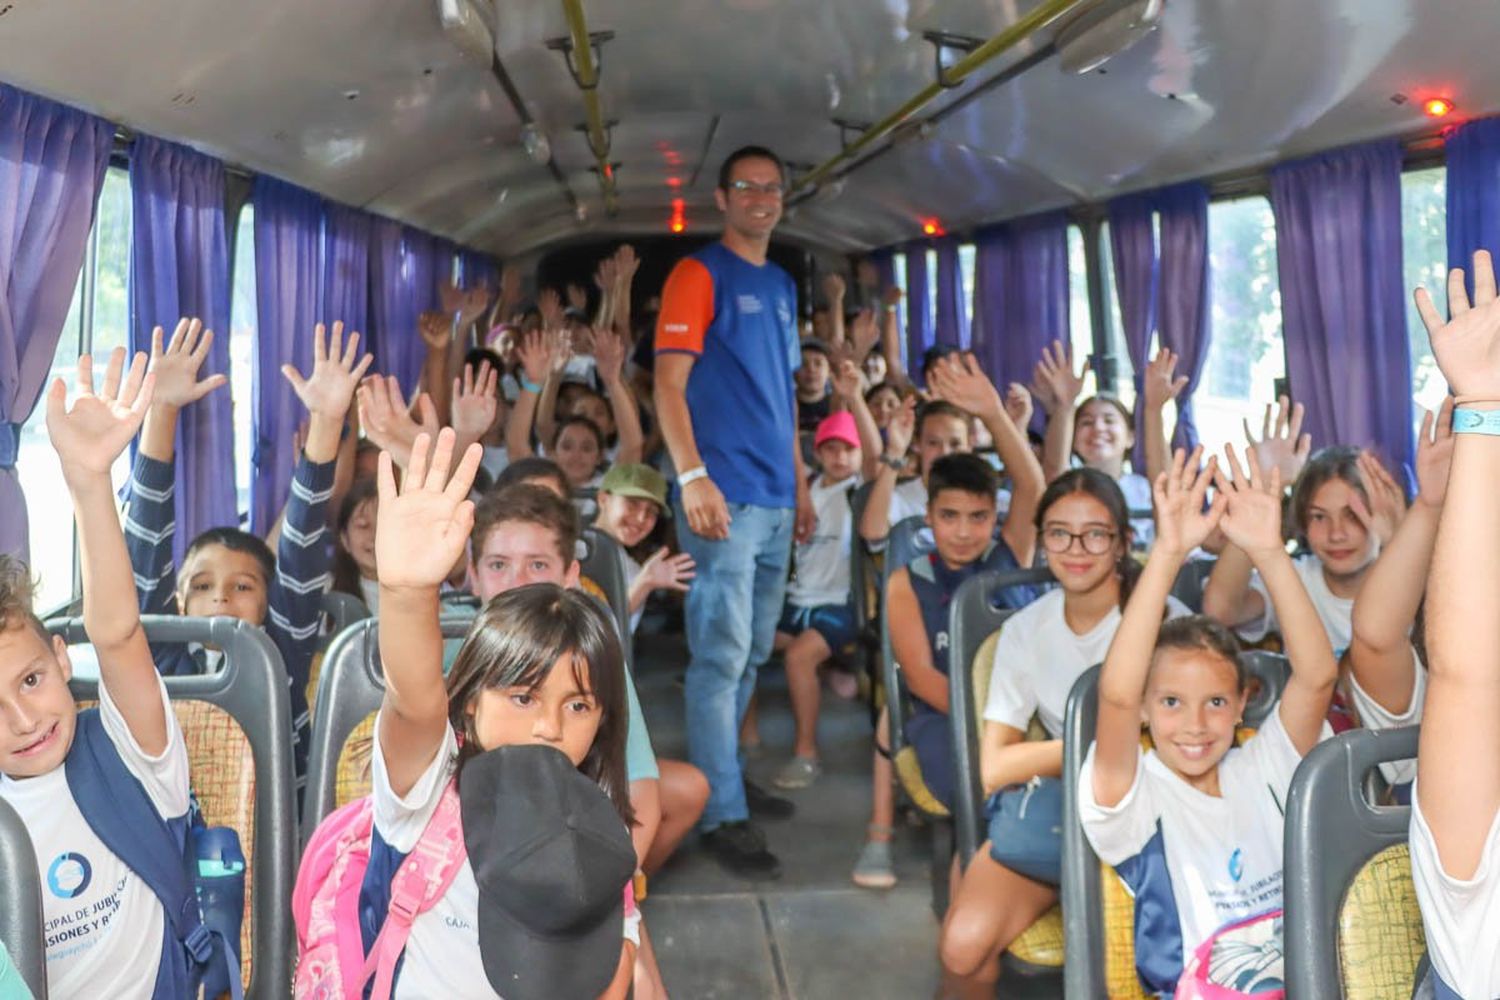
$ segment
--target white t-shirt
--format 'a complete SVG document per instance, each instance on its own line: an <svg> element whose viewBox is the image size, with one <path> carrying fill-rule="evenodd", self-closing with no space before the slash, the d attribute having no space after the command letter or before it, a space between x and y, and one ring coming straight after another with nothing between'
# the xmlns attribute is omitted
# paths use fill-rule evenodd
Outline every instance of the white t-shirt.
<svg viewBox="0 0 1500 1000"><path fill-rule="evenodd" d="M1024 732L1034 714L1038 716L1050 739L1062 738L1067 698L1077 678L1094 665L1102 663L1122 618L1119 608L1114 606L1089 632L1081 635L1069 628L1064 616L1065 592L1060 589L1050 591L1006 620L998 640L984 716L985 720L1000 723ZM1167 618L1175 618L1191 614L1177 599L1168 597Z"/></svg>
<svg viewBox="0 0 1500 1000"><path fill-rule="evenodd" d="M808 542L799 544L795 548L795 573L787 588L787 602L797 607L813 608L828 605L845 605L850 603L850 563L853 523L850 493L862 483L858 474L826 486L820 474L810 486L811 499L817 518L814 534Z"/></svg>
<svg viewBox="0 0 1500 1000"><path fill-rule="evenodd" d="M378 581L361 576L359 583L362 599L372 615L378 614L380 588Z"/></svg>
<svg viewBox="0 0 1500 1000"><path fill-rule="evenodd" d="M1278 705L1255 736L1242 747L1231 749L1218 766L1221 796L1214 797L1189 786L1151 751L1140 751L1134 782L1126 796L1111 809L1098 805L1092 778L1096 745L1091 744L1077 783L1080 819L1092 847L1101 860L1116 867L1141 906L1141 891L1152 894L1170 889L1173 898L1156 900L1168 914L1175 910L1185 956L1225 924L1282 907L1284 809L1291 780L1302 758L1283 728ZM1164 856L1171 887L1134 881L1137 872L1158 867Z"/></svg>
<svg viewBox="0 0 1500 1000"><path fill-rule="evenodd" d="M1352 619L1353 599L1337 597L1330 591L1320 560L1310 553L1294 560L1294 567L1325 628L1336 659L1341 657L1352 641ZM1258 572L1252 572L1249 586L1262 596L1265 610L1261 616L1236 628L1236 632L1247 641L1257 642L1270 632L1279 631L1279 623L1269 593Z"/></svg>
<svg viewBox="0 0 1500 1000"><path fill-rule="evenodd" d="M67 783L64 766L47 774L19 781L0 775L0 795L22 818L36 852L42 888L48 995L53 998L150 996L158 971L165 920L163 909L153 890L104 845L87 823ZM166 716L169 743L159 757L148 756L137 744L104 685L100 686L100 712L105 730L131 774L139 780L163 819L183 816L189 809L189 764L184 741L163 684L157 681Z"/></svg>
<svg viewBox="0 0 1500 1000"><path fill-rule="evenodd" d="M641 572L642 565L634 560L624 548L620 545L619 550L621 556L624 578L627 590L627 601L629 589ZM640 608L630 613L630 625L631 635L634 635L637 630L645 609L644 602Z"/></svg>
<svg viewBox="0 0 1500 1000"><path fill-rule="evenodd" d="M507 446L503 445L495 446L485 445L481 466L490 477L492 481L497 479L510 463Z"/></svg>
<svg viewBox="0 0 1500 1000"><path fill-rule="evenodd" d="M478 888L472 869L466 857L444 896L431 908L414 918L394 996L395 1000L447 1000L454 997L495 997L483 968L477 930ZM448 725L441 747L424 773L403 798L398 798L391 788L383 750L377 738L372 767L372 795L375 825L388 845L397 852L407 853L415 846L439 802L449 778L449 764L458 751L454 731ZM625 918L623 937L639 945L639 912Z"/></svg>
<svg viewBox="0 0 1500 1000"><path fill-rule="evenodd" d="M1415 890L1422 914L1428 952L1435 973L1460 996L1477 1000L1500 997L1500 957L1496 928L1500 926L1500 826L1500 812L1492 821L1478 867L1470 880L1451 878L1442 867L1434 837L1421 811L1419 790L1413 791L1410 829L1410 853Z"/></svg>
<svg viewBox="0 0 1500 1000"><path fill-rule="evenodd" d="M1414 671L1413 688L1406 711L1399 715L1389 712L1365 692L1351 672L1350 683L1352 699L1361 724L1370 730L1386 730L1414 725L1420 722L1425 701L1426 671L1420 659L1413 649ZM1394 785L1412 782L1416 776L1416 759L1403 761L1382 762L1379 766L1387 782Z"/></svg>
<svg viewBox="0 0 1500 1000"><path fill-rule="evenodd" d="M1153 507L1153 496L1150 482L1145 476L1133 472L1125 473L1116 481L1122 492L1129 510L1140 510L1151 511ZM1154 540L1155 525L1152 515L1138 518L1133 518L1130 523L1133 530L1133 548L1148 548Z"/></svg>

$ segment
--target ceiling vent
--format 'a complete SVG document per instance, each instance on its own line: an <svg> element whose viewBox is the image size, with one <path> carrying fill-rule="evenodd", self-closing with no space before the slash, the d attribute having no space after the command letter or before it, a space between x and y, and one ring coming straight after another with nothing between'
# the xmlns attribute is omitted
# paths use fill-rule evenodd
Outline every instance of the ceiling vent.
<svg viewBox="0 0 1500 1000"><path fill-rule="evenodd" d="M1058 29L1054 42L1063 71L1078 74L1090 73L1115 56L1128 49L1156 29L1162 18L1165 0L1101 0Z"/></svg>

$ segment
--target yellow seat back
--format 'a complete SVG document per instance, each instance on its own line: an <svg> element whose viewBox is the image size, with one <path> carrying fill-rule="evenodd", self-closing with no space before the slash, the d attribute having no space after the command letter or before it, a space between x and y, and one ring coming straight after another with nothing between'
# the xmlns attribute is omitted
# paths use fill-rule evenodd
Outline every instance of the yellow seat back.
<svg viewBox="0 0 1500 1000"><path fill-rule="evenodd" d="M1337 947L1345 1000L1379 1000L1410 995L1417 967L1427 949L1412 877L1407 843L1390 845L1367 861L1350 884L1340 907Z"/></svg>

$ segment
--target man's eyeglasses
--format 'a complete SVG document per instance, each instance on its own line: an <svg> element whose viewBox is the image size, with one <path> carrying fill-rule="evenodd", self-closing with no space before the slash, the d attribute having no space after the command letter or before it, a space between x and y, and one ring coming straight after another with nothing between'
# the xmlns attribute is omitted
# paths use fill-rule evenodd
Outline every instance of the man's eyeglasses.
<svg viewBox="0 0 1500 1000"><path fill-rule="evenodd" d="M762 184L742 179L730 181L728 187L730 191L741 194L757 193L777 198L782 197L785 192L785 186L779 182L771 182Z"/></svg>
<svg viewBox="0 0 1500 1000"><path fill-rule="evenodd" d="M1051 527L1043 531L1043 545L1046 550L1054 554L1062 554L1070 549L1074 540L1078 540L1087 554L1102 555L1109 551L1116 537L1115 532L1100 528L1092 528L1079 533L1074 533L1060 527Z"/></svg>

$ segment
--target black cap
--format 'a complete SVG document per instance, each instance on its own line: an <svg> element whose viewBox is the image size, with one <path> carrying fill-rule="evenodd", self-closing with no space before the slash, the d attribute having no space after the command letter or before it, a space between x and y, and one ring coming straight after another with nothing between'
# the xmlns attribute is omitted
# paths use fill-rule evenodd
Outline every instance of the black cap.
<svg viewBox="0 0 1500 1000"><path fill-rule="evenodd" d="M464 766L459 784L465 844L479 890L478 933L484 969L493 989L507 1000L595 1000L610 983L618 967L623 941L623 892L635 873L636 857L628 832L609 797L560 751L544 745L505 746L474 757Z"/></svg>

